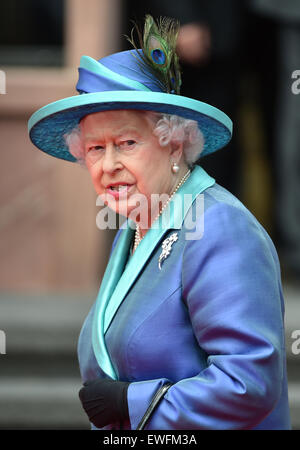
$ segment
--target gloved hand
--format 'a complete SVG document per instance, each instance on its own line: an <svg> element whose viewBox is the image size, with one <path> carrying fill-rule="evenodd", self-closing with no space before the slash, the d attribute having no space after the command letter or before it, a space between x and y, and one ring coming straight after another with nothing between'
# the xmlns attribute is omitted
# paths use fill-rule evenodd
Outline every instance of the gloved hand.
<svg viewBox="0 0 300 450"><path fill-rule="evenodd" d="M97 428L101 428L106 425L120 421L121 422L129 419L127 396L127 390L130 383L126 382L117 381L109 379L96 379L94 380L85 382L79 393L79 397L82 403L84 409L89 418L90 422L94 424Z"/></svg>

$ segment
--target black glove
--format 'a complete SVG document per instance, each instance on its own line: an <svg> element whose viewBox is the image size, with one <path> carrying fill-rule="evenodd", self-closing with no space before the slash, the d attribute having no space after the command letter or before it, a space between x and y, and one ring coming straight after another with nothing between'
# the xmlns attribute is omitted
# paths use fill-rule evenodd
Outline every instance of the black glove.
<svg viewBox="0 0 300 450"><path fill-rule="evenodd" d="M130 383L126 382L117 381L109 379L96 379L94 380L85 382L79 392L79 396L83 407L90 420L97 428L101 428L109 424L123 421L129 419L127 396L127 390Z"/></svg>

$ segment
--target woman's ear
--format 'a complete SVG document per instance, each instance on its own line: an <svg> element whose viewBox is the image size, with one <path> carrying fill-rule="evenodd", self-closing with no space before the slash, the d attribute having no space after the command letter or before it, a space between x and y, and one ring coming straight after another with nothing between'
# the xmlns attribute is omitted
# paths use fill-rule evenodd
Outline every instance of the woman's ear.
<svg viewBox="0 0 300 450"><path fill-rule="evenodd" d="M181 142L172 141L170 145L171 149L171 151L170 155L171 155L173 160L177 162L179 162L182 156L183 152L183 143Z"/></svg>

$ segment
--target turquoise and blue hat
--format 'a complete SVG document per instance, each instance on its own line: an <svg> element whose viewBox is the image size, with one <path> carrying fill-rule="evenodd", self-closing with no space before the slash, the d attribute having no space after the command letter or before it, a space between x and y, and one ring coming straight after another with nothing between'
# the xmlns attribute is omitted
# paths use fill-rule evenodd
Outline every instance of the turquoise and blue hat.
<svg viewBox="0 0 300 450"><path fill-rule="evenodd" d="M63 136L77 126L82 118L89 114L102 111L115 110L147 110L169 114L173 114L197 121L204 138L204 148L201 154L202 157L223 147L230 141L232 134L232 121L224 112L206 103L177 94L164 92L152 73L141 69L135 51L129 50L106 56L98 61L88 56L81 56L79 71L79 77L76 87L78 95L56 101L41 108L30 117L28 125L30 138L34 145L43 151L55 157L74 162L77 160L69 151Z"/></svg>

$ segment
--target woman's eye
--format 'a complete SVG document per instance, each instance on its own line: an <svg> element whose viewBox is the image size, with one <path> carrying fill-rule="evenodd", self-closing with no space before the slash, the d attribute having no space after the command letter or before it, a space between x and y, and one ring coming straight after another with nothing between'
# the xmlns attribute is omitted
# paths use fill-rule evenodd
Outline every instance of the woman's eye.
<svg viewBox="0 0 300 450"><path fill-rule="evenodd" d="M123 142L119 145L122 147L129 148L127 147L132 147L137 143L133 140L128 140Z"/></svg>
<svg viewBox="0 0 300 450"><path fill-rule="evenodd" d="M89 148L88 147L88 151L99 150L101 150L105 147L101 146L97 145L99 146L93 146Z"/></svg>

